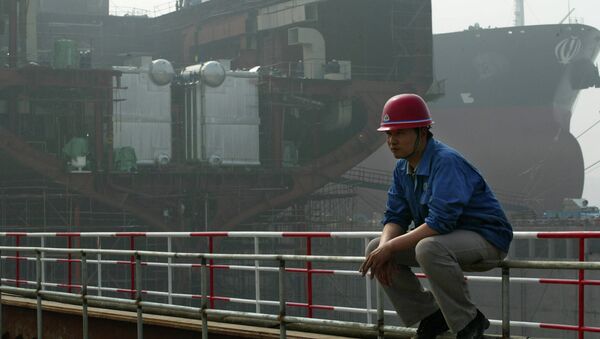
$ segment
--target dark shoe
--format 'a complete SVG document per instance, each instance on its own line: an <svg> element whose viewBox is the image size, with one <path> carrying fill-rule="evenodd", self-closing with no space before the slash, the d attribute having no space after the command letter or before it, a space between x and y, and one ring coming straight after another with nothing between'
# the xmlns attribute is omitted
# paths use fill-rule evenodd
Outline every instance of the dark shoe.
<svg viewBox="0 0 600 339"><path fill-rule="evenodd" d="M417 332L416 339L435 339L439 335L449 330L449 328L443 316L442 312L438 309L437 311L428 316L421 320Z"/></svg>
<svg viewBox="0 0 600 339"><path fill-rule="evenodd" d="M456 339L480 339L484 338L483 335L486 329L490 327L490 322L486 318L478 309L477 312L476 317L460 331L458 333Z"/></svg>

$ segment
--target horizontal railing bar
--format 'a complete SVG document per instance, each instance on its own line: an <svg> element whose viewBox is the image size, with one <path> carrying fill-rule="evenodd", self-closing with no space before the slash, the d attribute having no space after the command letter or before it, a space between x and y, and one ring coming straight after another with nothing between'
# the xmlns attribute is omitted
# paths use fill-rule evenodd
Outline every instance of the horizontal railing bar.
<svg viewBox="0 0 600 339"><path fill-rule="evenodd" d="M580 280L574 279L535 278L511 277L509 282L522 283L563 284L578 285ZM362 274L358 271L344 270L317 269L295 268L291 267L286 269L286 272L321 274L345 275L356 276ZM278 267L262 266L258 267L254 266L232 265L207 265L208 268L247 271L256 271L277 273ZM142 262L142 266L157 267L190 268L199 268L201 264L183 263L151 262ZM502 277L484 276L464 276L467 280L475 282L500 282ZM88 260L87 262L91 264L131 265L131 261L117 260ZM24 257L2 256L1 259L16 259L26 261L36 261L35 257ZM53 258L46 258L40 259L44 262L55 262L66 263L67 259ZM587 285L600 285L600 280L583 280L580 284ZM46 286L69 287L68 285L55 283L57 284L49 284ZM80 263L80 259L72 259L67 262ZM419 274L418 278L427 278L423 275ZM4 281L15 281L12 279L1 279ZM35 283L22 280L18 282ZM72 287L81 287L78 285L70 285ZM91 285L90 289L95 289ZM164 292L166 296L169 293ZM561 263L565 261L557 261Z"/></svg>
<svg viewBox="0 0 600 339"><path fill-rule="evenodd" d="M220 232L215 232L80 232L34 232L30 233L26 232L0 232L0 237L22 237L39 238L43 237L50 238L78 237L85 238L99 237L103 238L122 237L136 237L159 238L167 237L176 238L207 237L251 238L273 238L306 237L320 237L353 238L378 237L381 232L374 231L344 232L270 232L266 231L260 232L246 232L242 231L232 232Z"/></svg>
<svg viewBox="0 0 600 339"><path fill-rule="evenodd" d="M322 309L339 312L357 313L364 314L368 311L363 308L356 308L331 305L309 305L304 303L294 302L291 301L286 304L291 307ZM255 299L248 299L220 296L208 296L209 299L231 302L231 303L250 304L256 304L257 300ZM132 291L128 289L124 289L108 287L103 287L99 288L95 286L88 286L88 290L101 290L105 292L112 292L130 294ZM172 293L171 296L173 297L185 299L201 299L201 295L177 293ZM143 290L142 293L146 295L164 297L168 297L170 293L159 291ZM75 288L80 288L80 285L71 285L71 286L46 282L41 285L52 287L66 288L70 287ZM280 303L278 301L262 300L258 300L259 304L269 306L276 306ZM32 285L37 284L33 281L22 280L21 283ZM383 311L388 315L396 315L395 311L389 310ZM79 294L70 294L75 297L79 298ZM370 313L377 313L374 308ZM114 298L121 300L128 300L130 299ZM3 281L9 281L12 279L3 279ZM88 298L93 296L88 294ZM63 292L55 292L58 293L65 293Z"/></svg>
<svg viewBox="0 0 600 339"><path fill-rule="evenodd" d="M361 274L357 271L322 269L313 269L307 270L306 268L298 267L291 267L286 269L286 272L322 274L356 275ZM250 271L254 271L258 270L268 272L277 272L279 268L272 266L261 266L257 268L256 266L230 265L207 265L208 268L221 269L226 269ZM157 267L189 268L200 268L202 265L195 263L175 263L161 262L141 261L142 266ZM91 259L86 261L90 264L102 264L131 265L131 261L125 260L95 260ZM46 257L41 259L42 262L75 263L80 263L81 259L67 259L55 257ZM0 259L10 260L31 261L37 261L36 257L22 256L1 256Z"/></svg>
<svg viewBox="0 0 600 339"><path fill-rule="evenodd" d="M325 309L333 311L353 313L366 313L366 309L331 305L311 305L295 302L288 302L288 306L321 309ZM578 284L578 280L566 279L521 278L510 278L510 282L537 283L568 284ZM235 303L248 304L254 304L258 301L254 299L247 299L219 296L211 296L212 299ZM131 290L121 288L88 286L88 290L101 290L106 292L125 293L131 293ZM201 295L178 293L172 293L171 297L186 299L200 299ZM41 285L52 287L63 288L81 288L81 285L70 285L46 282ZM169 292L144 290L143 293L149 295L163 297L169 297ZM491 277L471 276L468 280L477 282L478 278L485 278L481 281L501 281L500 277ZM260 305L274 306L278 305L278 301L259 300ZM598 285L598 281L585 281L581 282L586 285ZM31 285L35 285L36 281L20 280L19 282ZM14 279L9 279L3 278L2 282L14 282ZM386 314L395 315L395 311L385 310ZM372 313L376 313L376 310L371 310ZM552 280L548 282L539 280Z"/></svg>
<svg viewBox="0 0 600 339"><path fill-rule="evenodd" d="M509 260L500 261L498 265L499 267L514 268L548 269L577 269L596 270L600 270L600 262L589 262L567 261L539 261L519 260L515 260L507 259Z"/></svg>
<svg viewBox="0 0 600 339"><path fill-rule="evenodd" d="M380 236L381 232L375 231L321 232L271 232L267 231L259 232L231 231L233 232L222 231L224 232L215 231L217 232L0 232L0 237L58 238L71 237L91 238L131 237L164 238L168 237L175 238L208 237L252 238L278 238L301 237L320 237L343 238L374 238ZM585 238L600 238L600 231L576 231L572 232L566 231L540 231L538 232L526 231L513 232L513 239L531 239L568 238L572 239Z"/></svg>
<svg viewBox="0 0 600 339"><path fill-rule="evenodd" d="M310 318L291 316L285 316L284 321L292 323L296 322L299 323L306 323L310 324L331 326L357 329L366 330L377 330L377 325L352 322L333 320ZM412 332L413 335L416 332Z"/></svg>
<svg viewBox="0 0 600 339"><path fill-rule="evenodd" d="M18 287L6 286L2 285L1 287L0 285L0 292L2 292L10 294L20 295L25 297L34 298L36 297L36 289L22 288Z"/></svg>
<svg viewBox="0 0 600 339"><path fill-rule="evenodd" d="M285 261L300 261L331 262L360 263L364 262L364 256L318 256L296 255L255 254L226 254L204 253L191 253L169 252L126 250L92 249L54 248L28 247L0 246L0 251L38 252L43 253L52 253L79 254L83 253L90 254L116 255L131 256L140 256L159 257L207 259L236 260L242 260Z"/></svg>
<svg viewBox="0 0 600 339"><path fill-rule="evenodd" d="M234 260L293 261L332 262L357 263L361 263L365 260L363 256L326 256L304 255L283 255L261 254L230 254L196 253L163 252L153 251L119 250L93 249L77 249L26 247L0 246L0 251L40 252L47 253L64 253L79 254L83 253L92 254L108 254L130 256L142 256L159 257L209 259ZM600 270L600 262L557 261L540 261L512 260L508 259L494 263L496 267L519 268L548 269L577 269Z"/></svg>

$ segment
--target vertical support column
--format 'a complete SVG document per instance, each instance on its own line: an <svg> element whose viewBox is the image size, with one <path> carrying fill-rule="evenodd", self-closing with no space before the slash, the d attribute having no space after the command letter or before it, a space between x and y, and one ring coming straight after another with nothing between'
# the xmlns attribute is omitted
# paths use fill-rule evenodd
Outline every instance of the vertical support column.
<svg viewBox="0 0 600 339"><path fill-rule="evenodd" d="M102 267L101 265L102 257L101 253L97 253L97 284L98 288L97 291L97 295L100 296L102 295ZM97 249L101 249L101 238L99 235L97 238Z"/></svg>
<svg viewBox="0 0 600 339"><path fill-rule="evenodd" d="M203 81L200 81L198 86L200 90L200 104L199 102L200 110L200 134L201 138L200 149L200 155L201 153L200 159L204 159L208 160L207 147L205 139L207 141L206 134L207 128L206 124L207 120L206 105L206 101L205 97L206 93L206 86Z"/></svg>
<svg viewBox="0 0 600 339"><path fill-rule="evenodd" d="M69 251L68 256L67 264L68 266L67 289L68 293L72 293L72 255ZM67 248L70 249L72 248L72 240L71 236L67 235Z"/></svg>
<svg viewBox="0 0 600 339"><path fill-rule="evenodd" d="M525 24L524 4L524 0L515 0L514 3L515 8L514 11L515 16L514 17L514 25L517 26L524 26Z"/></svg>
<svg viewBox="0 0 600 339"><path fill-rule="evenodd" d="M214 264L214 260L210 258L209 263L209 276L210 284L209 282L210 300L210 308L213 309L215 308L214 297L214 270L213 266ZM209 253L212 254L214 249L213 237L209 235Z"/></svg>
<svg viewBox="0 0 600 339"><path fill-rule="evenodd" d="M260 292L261 288L260 283L260 264L259 260L255 260L255 300L256 298L255 310L256 314L261 312L260 301ZM258 237L254 237L254 254L257 255L259 254L259 239Z"/></svg>
<svg viewBox="0 0 600 339"><path fill-rule="evenodd" d="M173 302L172 301L172 282L173 278L172 265L172 258L170 255L168 258L168 303L170 306ZM172 239L169 235L167 238L167 250L168 252L172 252Z"/></svg>
<svg viewBox="0 0 600 339"><path fill-rule="evenodd" d="M110 86L104 91L106 99L105 106L106 114L104 114L105 118L101 125L106 126L105 135L106 133L106 139L102 141L102 144L106 146L102 149L106 151L106 164L107 172L111 172L113 161L113 144L114 140L113 129L113 116L114 112L113 103L114 102L112 86L108 85ZM114 78L120 82L120 75L115 75ZM113 79L111 77L111 84Z"/></svg>
<svg viewBox="0 0 600 339"><path fill-rule="evenodd" d="M371 311L373 307L372 308L371 281L372 281L368 276L365 280L365 288L366 288L365 292L366 298L367 317L367 321L368 325L373 323ZM364 246L365 252L369 242L369 238L364 238Z"/></svg>
<svg viewBox="0 0 600 339"><path fill-rule="evenodd" d="M502 338L510 338L510 279L510 272L508 267L502 267Z"/></svg>
<svg viewBox="0 0 600 339"><path fill-rule="evenodd" d="M16 251L15 259L16 271L16 287L20 287L20 252L18 251ZM21 235L16 235L15 242L16 240L16 247L20 247L20 239Z"/></svg>
<svg viewBox="0 0 600 339"><path fill-rule="evenodd" d="M201 309L202 331L202 339L208 339L207 317L206 310L208 306L208 286L209 282L207 270L207 261L205 257L201 257L201 298L202 296L201 303Z"/></svg>
<svg viewBox="0 0 600 339"><path fill-rule="evenodd" d="M584 287L584 269L580 269L578 272L578 339L584 339L584 329L583 331L584 323L585 310ZM584 263L585 259L585 238L579 238L579 261Z"/></svg>
<svg viewBox="0 0 600 339"><path fill-rule="evenodd" d="M283 157L283 116L285 112L284 108L277 106L271 106L271 120L270 122L272 127L271 140L272 153L273 165L276 169L282 167Z"/></svg>
<svg viewBox="0 0 600 339"><path fill-rule="evenodd" d="M313 296L312 273L312 263L309 261L306 262L307 276L307 303L308 317L311 318L313 317ZM309 236L307 236L306 241L306 255L308 256L312 255L312 238Z"/></svg>
<svg viewBox="0 0 600 339"><path fill-rule="evenodd" d="M130 258L130 289L131 299L135 299L136 279L136 268L135 257L132 255ZM131 235L130 238L130 250L134 251L135 249L135 236Z"/></svg>
<svg viewBox="0 0 600 339"><path fill-rule="evenodd" d="M142 299L142 288L141 265L141 256L136 253L135 258L135 269L136 267L135 273L137 278L135 283L136 287L136 292L135 297L136 295L137 315L137 339L143 339L143 312L141 303Z"/></svg>
<svg viewBox="0 0 600 339"><path fill-rule="evenodd" d="M41 267L41 272L42 290L45 290L45 280L46 282L45 275L45 265L44 260L45 256L45 252L42 252L41 255L42 260ZM40 240L40 244L41 248L45 248L45 238L43 235ZM1 330L0 333L2 333Z"/></svg>
<svg viewBox="0 0 600 339"><path fill-rule="evenodd" d="M383 293L383 289L379 282L376 283L377 305L377 316L378 318L377 323L378 335L378 339L383 339L384 337L384 332L383 328L384 324L384 312Z"/></svg>
<svg viewBox="0 0 600 339"><path fill-rule="evenodd" d="M278 279L279 291L279 304L280 308L279 311L280 333L280 339L286 339L286 328L285 319L286 313L285 290L285 261L281 259L279 261L279 275Z"/></svg>
<svg viewBox="0 0 600 339"><path fill-rule="evenodd" d="M95 167L96 171L100 171L103 169L102 165L104 161L103 129L103 121L104 123L103 114L103 104L109 104L112 108L112 102L106 103L102 102L95 102L94 105L95 131L94 149L95 153L94 155L96 160ZM112 140L109 140L111 144L112 147ZM109 120L112 121L112 115ZM112 127L110 132L112 134ZM107 167L110 168L110 166Z"/></svg>
<svg viewBox="0 0 600 339"><path fill-rule="evenodd" d="M82 323L83 331L83 339L88 339L88 332L89 327L88 318L88 313L87 290L87 280L88 276L87 269L87 254L82 251L81 254L81 288L82 310L82 317L83 325Z"/></svg>
<svg viewBox="0 0 600 339"><path fill-rule="evenodd" d="M42 301L40 292L41 290L41 254L38 249L36 252L36 295L37 303L36 310L37 332L37 338L42 339L43 335L42 308Z"/></svg>
<svg viewBox="0 0 600 339"><path fill-rule="evenodd" d="M9 18L9 68L16 68L18 61L18 47L17 43L18 39L18 13L17 0L8 0Z"/></svg>

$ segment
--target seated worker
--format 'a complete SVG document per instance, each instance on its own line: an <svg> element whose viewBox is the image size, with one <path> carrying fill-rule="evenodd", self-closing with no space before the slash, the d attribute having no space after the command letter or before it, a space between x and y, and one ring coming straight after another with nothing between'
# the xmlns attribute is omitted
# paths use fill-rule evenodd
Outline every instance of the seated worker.
<svg viewBox="0 0 600 339"><path fill-rule="evenodd" d="M479 264L479 269L487 270L494 266L491 262L502 260L506 256L513 235L511 227L498 201L478 170L454 149L434 139L430 129L432 121L427 105L421 97L413 94L402 94L390 98L384 106L379 131L387 133L387 144L397 161L388 195L387 207L382 222L384 226L381 237L372 241L366 249L366 258L359 270L364 275L368 272L380 282L399 316L407 327L419 322L416 339L435 338L449 329L456 334L458 339L482 338L490 323L472 302L462 270L468 270L470 265ZM431 290L425 290L409 267L420 267L429 280ZM416 228L407 231L412 222Z"/></svg>

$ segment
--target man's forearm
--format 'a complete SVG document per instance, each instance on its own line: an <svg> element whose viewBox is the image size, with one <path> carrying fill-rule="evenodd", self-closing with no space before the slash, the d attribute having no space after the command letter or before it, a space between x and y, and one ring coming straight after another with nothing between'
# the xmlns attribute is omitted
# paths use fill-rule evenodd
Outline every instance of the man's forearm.
<svg viewBox="0 0 600 339"><path fill-rule="evenodd" d="M387 223L384 227L384 228L381 235L380 244L381 245L396 237L405 233L404 229L399 225L397 224L391 223Z"/></svg>
<svg viewBox="0 0 600 339"><path fill-rule="evenodd" d="M395 238L389 242L390 249L394 252L404 250L415 247L418 242L423 239L440 233L431 228L425 223L410 232L403 235Z"/></svg>

